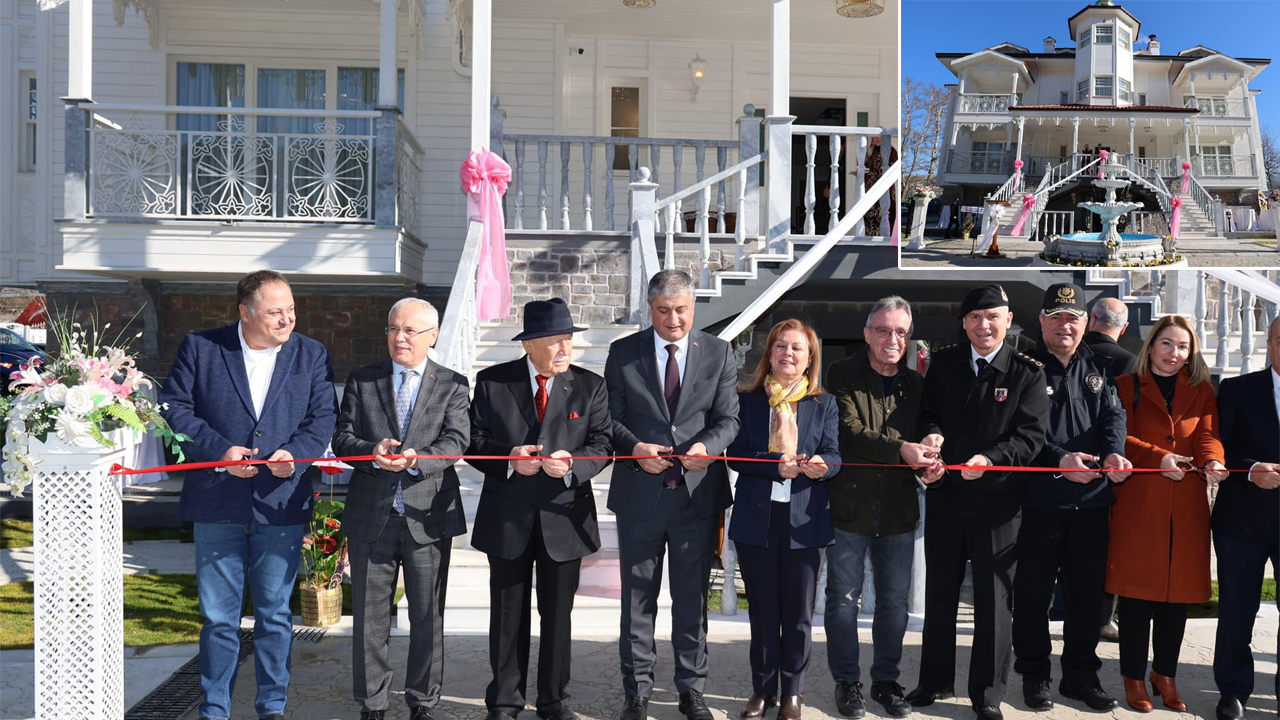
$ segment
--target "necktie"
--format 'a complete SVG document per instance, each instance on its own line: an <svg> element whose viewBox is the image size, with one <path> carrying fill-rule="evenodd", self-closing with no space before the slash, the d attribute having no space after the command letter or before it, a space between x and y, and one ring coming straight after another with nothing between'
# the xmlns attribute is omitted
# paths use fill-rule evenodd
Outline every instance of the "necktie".
<svg viewBox="0 0 1280 720"><path fill-rule="evenodd" d="M666 345L668 355L664 379L664 396L671 419L674 421L681 390L678 361L677 356L678 346L674 343ZM681 466L676 463L666 471L664 483L668 489L675 489L679 485L682 478Z"/></svg>
<svg viewBox="0 0 1280 720"><path fill-rule="evenodd" d="M977 368L976 375L980 375L983 370L990 364L986 359L978 358L975 363Z"/></svg>
<svg viewBox="0 0 1280 720"><path fill-rule="evenodd" d="M396 409L400 426L400 432L402 443L406 440L406 436L411 416L412 405L411 380L417 376L417 372L413 370L406 370L401 372L401 382L396 397ZM404 500L402 483L398 482L392 508L400 515L404 515Z"/></svg>
<svg viewBox="0 0 1280 720"><path fill-rule="evenodd" d="M537 415L539 423L543 422L548 402L547 382L549 378L538 373L535 377L538 387L534 398Z"/></svg>

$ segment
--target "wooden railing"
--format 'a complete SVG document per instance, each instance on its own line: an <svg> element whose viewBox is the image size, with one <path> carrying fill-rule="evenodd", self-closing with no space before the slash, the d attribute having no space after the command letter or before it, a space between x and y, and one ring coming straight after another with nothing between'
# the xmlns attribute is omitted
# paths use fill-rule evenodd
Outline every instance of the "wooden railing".
<svg viewBox="0 0 1280 720"><path fill-rule="evenodd" d="M696 230L699 236L700 286L705 287L710 283L711 229L711 209L712 188L736 177L737 187L745 189L736 199L739 217L743 216L741 210L746 204L747 173L766 159L768 153L761 153L719 173L656 202L655 211L659 217L665 217L665 236L664 265L669 268L676 266L675 241L678 226L684 223L680 209L684 200L691 197L697 197ZM735 268L741 270L745 260L746 224L738 222L735 227L734 237L736 247ZM719 214L719 233L725 233L724 214L722 210Z"/></svg>
<svg viewBox="0 0 1280 720"><path fill-rule="evenodd" d="M831 231L839 223L842 204L841 176L847 169L857 176L852 185L854 204L865 195L866 157L871 148L870 138L880 136L882 147L889 147L895 135L892 130L877 128L846 126L812 126L796 125L791 127L793 136L804 136L806 177L803 201L804 213L801 234L810 236ZM828 221L825 228L818 228L814 218L818 202L818 182L820 178L827 179L827 197ZM818 168L816 164L817 150L821 145L829 151L827 167ZM859 235L884 235L888 233L877 228L868 234L860 224L850 232ZM843 156L851 154L857 167L848 168ZM882 153L882 170L889 164L889 154ZM888 208L884 207L882 221L888 218Z"/></svg>

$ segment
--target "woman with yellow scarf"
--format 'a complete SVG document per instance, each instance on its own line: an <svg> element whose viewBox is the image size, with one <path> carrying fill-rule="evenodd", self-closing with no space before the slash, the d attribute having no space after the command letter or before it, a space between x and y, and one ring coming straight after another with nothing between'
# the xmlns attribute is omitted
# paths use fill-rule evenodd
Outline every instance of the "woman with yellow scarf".
<svg viewBox="0 0 1280 720"><path fill-rule="evenodd" d="M820 343L813 328L794 318L773 326L761 361L750 381L739 387L741 429L727 452L728 456L777 462L729 461L730 468L738 472L735 501L728 537L735 542L748 598L751 634L750 657L754 693L740 712L742 720L759 720L768 709L780 704L778 720L801 720L804 679L810 657L812 615L822 548L833 543L834 535L825 480L837 473L839 465L827 465L826 459L839 463L837 402L824 392L819 383Z"/></svg>

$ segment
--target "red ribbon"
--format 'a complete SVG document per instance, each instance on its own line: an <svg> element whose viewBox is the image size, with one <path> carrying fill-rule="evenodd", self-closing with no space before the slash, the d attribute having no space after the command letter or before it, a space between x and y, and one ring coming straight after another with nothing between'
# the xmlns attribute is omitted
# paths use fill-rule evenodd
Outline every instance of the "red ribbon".
<svg viewBox="0 0 1280 720"><path fill-rule="evenodd" d="M512 461L535 459L552 459L547 456L463 455L418 455L386 454L298 459L287 461L294 463L371 462L380 457L391 460L409 457L421 460L489 460ZM135 475L162 472L175 472L215 468L270 464L265 458L235 461L215 461L166 465L140 469L131 469L118 464L111 465L108 475ZM574 456L574 460L628 460L693 458L742 462L781 463L781 460L770 458L746 458L723 455L711 456L681 454ZM972 466L957 464L940 466L950 471L978 470L994 472L1105 472L1098 468L1073 469L1009 465ZM904 464L825 462L827 466L893 469L926 469ZM1167 468L1132 468L1124 471L1137 474L1169 472ZM1204 467L1181 467L1184 472L1206 472ZM1228 470L1232 473L1246 473L1250 470Z"/></svg>

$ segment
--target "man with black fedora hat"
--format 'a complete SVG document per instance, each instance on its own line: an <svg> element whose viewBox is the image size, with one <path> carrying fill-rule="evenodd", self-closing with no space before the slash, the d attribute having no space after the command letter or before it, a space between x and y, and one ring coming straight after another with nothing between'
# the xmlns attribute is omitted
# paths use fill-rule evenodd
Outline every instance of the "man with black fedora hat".
<svg viewBox="0 0 1280 720"><path fill-rule="evenodd" d="M470 461L485 477L471 539L472 546L488 555L490 566L490 661L493 675L485 696L489 720L512 720L524 709L530 647L531 602L536 565L537 599L541 623L536 711L543 720L577 720L567 702L570 673L571 614L583 557L598 551L600 544L591 479L610 464L612 430L604 379L571 363L574 333L585 329L575 326L568 305L560 298L526 303L524 310L524 330L512 339L521 341L526 356L479 372L471 408L471 454L517 457L522 459Z"/></svg>
<svg viewBox="0 0 1280 720"><path fill-rule="evenodd" d="M923 478L930 487L926 493L925 547L927 592L919 686L906 697L912 706L921 707L954 695L957 609L967 561L972 563L975 627L970 663L968 693L974 709L982 720L999 720L1012 658L1012 609L1016 543L1025 479L1020 474L982 469L988 465L1028 465L1038 454L1045 440L1048 399L1041 363L1017 352L1004 340L1013 318L1004 288L993 284L974 289L965 296L959 312L969 342L936 350L925 380L925 397L921 423L922 443L940 449L943 465L968 465L962 472L945 474L943 467L924 470Z"/></svg>
<svg viewBox="0 0 1280 720"><path fill-rule="evenodd" d="M1126 416L1110 373L1111 362L1083 343L1087 326L1084 290L1071 283L1058 283L1046 289L1039 318L1042 342L1029 356L1043 363L1049 400L1047 439L1033 466L1062 468L1061 474L1040 473L1028 482L1018 540L1018 570L1015 583L1014 646L1016 656L1015 669L1022 675L1024 698L1030 710L1045 711L1054 707L1050 692L1051 652L1048 611L1057 578L1061 575L1066 612L1059 693L1100 712L1118 707L1118 701L1103 690L1097 672L1102 663L1097 656L1097 609L1103 598L1109 530L1109 507L1115 502L1109 483L1126 480L1132 465L1125 457Z"/></svg>

